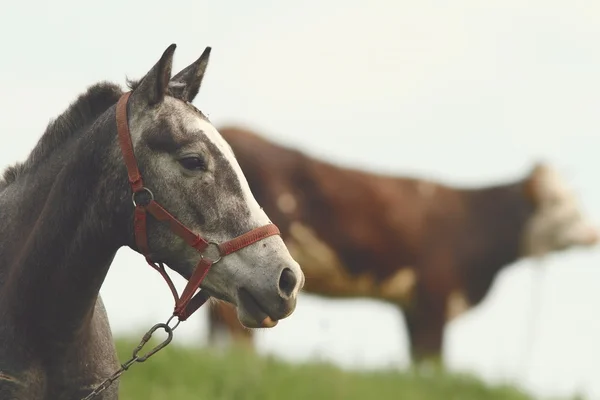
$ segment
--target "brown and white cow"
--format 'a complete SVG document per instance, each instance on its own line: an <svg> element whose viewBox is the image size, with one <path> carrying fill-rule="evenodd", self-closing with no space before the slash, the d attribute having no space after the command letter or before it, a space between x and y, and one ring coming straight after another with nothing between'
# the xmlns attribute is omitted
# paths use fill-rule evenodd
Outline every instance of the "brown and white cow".
<svg viewBox="0 0 600 400"><path fill-rule="evenodd" d="M455 188L439 183L414 178L385 176L337 166L307 156L300 152L276 145L245 129L226 126L219 131L232 147L256 198L279 229L294 258L300 263L306 278L304 291L332 298L353 297L369 297L399 305L405 314L414 361L431 356L440 356L444 324L482 301L500 269L524 257L536 257L577 246L591 246L598 242L598 232L583 218L574 196L556 172L546 164L538 163L522 180L475 189ZM212 307L210 318L212 340L220 326L225 325L235 338L250 341L252 333L240 325L233 310L223 303Z"/></svg>

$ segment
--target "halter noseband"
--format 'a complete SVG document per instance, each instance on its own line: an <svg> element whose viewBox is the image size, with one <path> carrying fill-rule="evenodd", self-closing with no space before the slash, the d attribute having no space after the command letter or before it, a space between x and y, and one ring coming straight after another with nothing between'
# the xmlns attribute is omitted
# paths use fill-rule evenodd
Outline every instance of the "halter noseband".
<svg viewBox="0 0 600 400"><path fill-rule="evenodd" d="M281 234L277 226L271 223L252 230L231 240L219 244L205 239L190 230L153 199L154 195L143 183L137 164L130 135L127 116L127 105L131 92L127 92L121 96L117 104L116 111L117 128L119 143L127 169L130 185L132 189L132 199L134 206L134 229L135 241L139 251L144 255L148 264L158 271L166 281L173 295L175 302L174 315L181 321L185 320L210 298L202 289L195 296L194 294L206 276L211 266L227 255L232 253L270 236ZM168 223L172 232L181 238L189 245L201 253L201 258L180 297L162 262L154 262L149 257L150 252L148 245L146 225L146 218L147 212L159 221ZM211 244L218 250L219 258L212 260L202 254ZM151 199L145 204L141 204L136 201L136 195L145 191Z"/></svg>

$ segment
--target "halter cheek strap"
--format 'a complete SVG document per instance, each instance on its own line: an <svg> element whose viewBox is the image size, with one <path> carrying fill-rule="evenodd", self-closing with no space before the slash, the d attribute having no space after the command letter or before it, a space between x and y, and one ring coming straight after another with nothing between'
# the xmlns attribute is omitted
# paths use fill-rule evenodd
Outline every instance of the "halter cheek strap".
<svg viewBox="0 0 600 400"><path fill-rule="evenodd" d="M119 143L127 170L129 181L132 191L132 201L134 205L134 232L136 245L139 251L145 256L147 263L159 272L167 283L173 295L175 302L174 314L181 321L185 320L209 299L209 295L201 290L194 295L212 266L228 255L270 236L279 235L280 231L275 224L268 224L250 231L231 240L219 244L205 239L188 228L158 203L154 200L154 196L151 190L145 187L139 170L133 149L127 116L127 105L131 92L126 92L118 101L116 111L117 128ZM201 254L201 258L180 297L162 262L153 262L149 256L150 252L148 244L146 223L147 213L157 220L168 224L172 232L184 240L187 244L195 249ZM211 244L218 250L218 257L215 261L203 255ZM137 195L145 191L150 200L143 203L136 200Z"/></svg>

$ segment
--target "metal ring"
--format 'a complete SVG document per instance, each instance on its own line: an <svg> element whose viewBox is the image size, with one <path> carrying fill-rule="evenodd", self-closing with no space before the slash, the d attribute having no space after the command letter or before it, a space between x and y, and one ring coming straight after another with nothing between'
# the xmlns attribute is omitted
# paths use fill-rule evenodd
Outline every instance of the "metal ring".
<svg viewBox="0 0 600 400"><path fill-rule="evenodd" d="M173 332L176 328L177 328L181 321L179 318L176 323L172 328L170 325L171 320L177 316L175 315L173 315L167 320L166 325L169 326Z"/></svg>
<svg viewBox="0 0 600 400"><path fill-rule="evenodd" d="M150 201L154 200L154 196L152 191L146 187L142 187L139 191L135 192L132 193L132 197L131 197L134 207L137 207L138 205L135 200L136 193L137 194L138 194L144 191L146 191L150 196Z"/></svg>
<svg viewBox="0 0 600 400"><path fill-rule="evenodd" d="M218 257L216 260L212 260L211 258L205 256L204 253L208 248L208 246L203 250L200 254L201 259L206 259L210 260L211 264L215 264L219 262L222 258L219 247L218 243L217 243L213 241L207 241L208 245L211 245L211 244L215 246L217 250Z"/></svg>
<svg viewBox="0 0 600 400"><path fill-rule="evenodd" d="M213 241L208 241L208 244L211 245L211 244L215 246L217 250L218 257L216 260L212 260L212 264L216 264L217 263L222 259L220 252L219 244Z"/></svg>

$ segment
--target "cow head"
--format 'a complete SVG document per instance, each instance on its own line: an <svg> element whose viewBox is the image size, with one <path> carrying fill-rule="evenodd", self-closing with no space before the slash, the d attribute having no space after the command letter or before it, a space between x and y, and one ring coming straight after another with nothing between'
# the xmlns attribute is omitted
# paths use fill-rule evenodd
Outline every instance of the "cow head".
<svg viewBox="0 0 600 400"><path fill-rule="evenodd" d="M599 235L598 231L583 214L575 194L569 188L564 180L555 169L544 163L538 162L526 179L527 191L534 205L534 211L525 231L524 242L526 255L539 256L555 251L559 251L582 246L588 247L597 244L599 240Z"/></svg>

